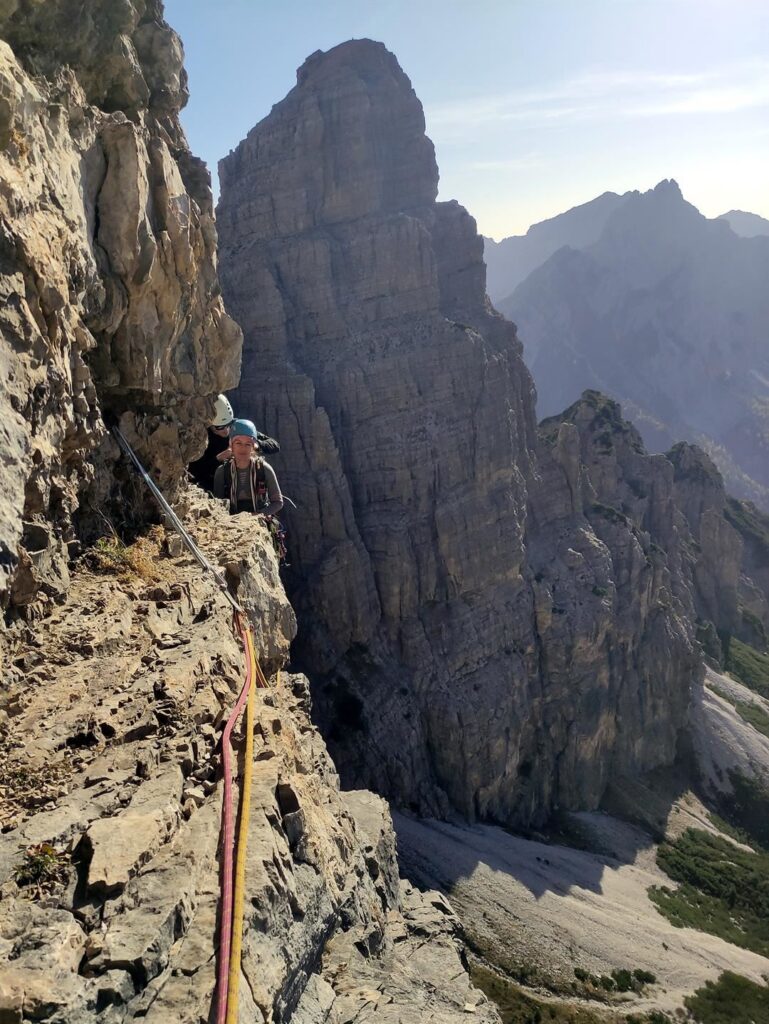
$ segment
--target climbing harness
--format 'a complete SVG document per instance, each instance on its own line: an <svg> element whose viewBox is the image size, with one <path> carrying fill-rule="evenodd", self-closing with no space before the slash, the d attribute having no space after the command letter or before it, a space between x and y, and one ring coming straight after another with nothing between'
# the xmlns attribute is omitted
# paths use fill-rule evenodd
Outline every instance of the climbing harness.
<svg viewBox="0 0 769 1024"><path fill-rule="evenodd" d="M262 458L253 458L250 463L248 470L249 487L253 509L256 513L269 504L266 478ZM224 473L224 487L225 493L229 494L230 507L231 511L238 511L238 488L239 484L238 473L233 471L233 462L228 460L225 464Z"/></svg>
<svg viewBox="0 0 769 1024"><path fill-rule="evenodd" d="M245 681L225 725L222 736L223 793L221 827L222 872L219 938L219 954L217 971L216 1024L237 1024L239 987L241 968L246 861L253 766L253 742L255 707L255 685L266 689L268 684L256 658L252 630L241 607L229 591L222 575L202 553L154 482L117 426L113 424L111 431L117 442L147 485L185 545L202 568L211 573L234 611L235 626L242 639L246 665ZM231 736L245 704L246 710L244 765L236 843L232 806L232 762ZM235 853L233 869L233 847Z"/></svg>
<svg viewBox="0 0 769 1024"><path fill-rule="evenodd" d="M259 511L269 504L269 496L262 458L252 459L249 469L249 482L252 506L256 513L262 516L269 532L280 564L284 564L287 556L286 531L279 519L273 515ZM232 460L224 463L224 475L223 484L225 493L229 495L230 511L235 512L238 507L238 475L233 470ZM295 508L295 504L284 495L282 497Z"/></svg>

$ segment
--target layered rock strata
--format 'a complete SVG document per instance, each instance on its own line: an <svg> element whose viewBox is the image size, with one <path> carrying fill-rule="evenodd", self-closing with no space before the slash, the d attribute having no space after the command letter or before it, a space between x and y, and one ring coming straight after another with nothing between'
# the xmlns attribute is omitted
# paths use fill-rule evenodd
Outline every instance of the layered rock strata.
<svg viewBox="0 0 769 1024"><path fill-rule="evenodd" d="M673 465L663 457L650 457L621 420L626 440L604 453L600 410L588 408L541 441L536 436L533 387L513 325L496 314L485 299L482 243L471 217L454 202L436 202L438 173L419 102L396 60L381 44L362 40L314 55L299 69L297 85L220 165L222 190L218 213L222 285L228 306L245 330L244 364L238 403L281 440L280 480L299 507L290 517L291 595L300 622L294 653L315 683L320 717L345 781L366 784L422 812L529 823L543 819L555 805L594 807L614 772L636 773L673 759L691 682L700 675L691 572L680 548L687 521L675 507ZM619 510L626 497L634 514Z"/></svg>
<svg viewBox="0 0 769 1024"><path fill-rule="evenodd" d="M212 395L237 381L241 333L222 308L215 263L216 238L208 171L189 151L177 117L188 96L180 40L164 21L159 0L83 3L67 0L38 3L22 0L0 8L0 376L0 439L3 491L0 501L0 604L21 607L66 593L69 559L82 535L104 530L103 517L141 521L141 499L113 485L112 472L118 450L104 440L103 412L122 417L123 427L161 480L173 489L191 453L201 446Z"/></svg>
<svg viewBox="0 0 769 1024"><path fill-rule="evenodd" d="M17 1020L188 1022L208 1021L214 992L219 878L218 848L221 787L217 783L219 727L243 679L242 654L223 598L189 558L173 554L178 541L160 531L122 553L92 552L74 568L68 598L39 631L19 622L1 638L8 669L0 711L3 772L0 848L0 1019ZM334 767L310 719L307 679L279 672L295 627L269 538L248 516L234 522L201 498L185 510L197 539L227 572L251 618L269 689L258 693L240 1012L248 1021L311 1021L344 1020L392 1019L463 1019L466 1006L487 1024L499 1019L470 983L460 960L454 918L443 898L400 888L392 827L386 804L371 793L340 794Z"/></svg>

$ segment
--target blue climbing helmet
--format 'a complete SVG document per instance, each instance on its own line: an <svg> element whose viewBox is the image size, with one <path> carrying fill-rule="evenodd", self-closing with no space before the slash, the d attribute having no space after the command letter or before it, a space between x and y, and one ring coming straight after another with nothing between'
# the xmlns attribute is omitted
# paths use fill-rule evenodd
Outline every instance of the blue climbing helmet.
<svg viewBox="0 0 769 1024"><path fill-rule="evenodd" d="M231 440L237 436L244 436L252 438L256 442L258 442L258 435L256 427L252 421L244 419L234 419L230 425L229 432L229 436Z"/></svg>

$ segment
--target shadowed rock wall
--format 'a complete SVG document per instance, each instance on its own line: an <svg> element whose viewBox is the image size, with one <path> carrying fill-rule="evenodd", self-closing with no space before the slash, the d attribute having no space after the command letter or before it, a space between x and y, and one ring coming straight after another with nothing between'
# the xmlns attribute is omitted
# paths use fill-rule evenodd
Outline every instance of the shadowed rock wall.
<svg viewBox="0 0 769 1024"><path fill-rule="evenodd" d="M421 108L407 77L383 45L363 40L312 55L299 71L297 85L220 165L222 192L218 213L222 284L228 307L245 330L244 358L238 405L281 439L280 479L300 510L290 515L291 593L300 624L295 656L315 682L320 717L345 780L370 785L425 813L447 813L451 805L467 815L519 822L541 820L555 804L595 806L612 771L637 772L672 759L691 680L701 670L689 620L693 597L680 565L670 463L644 455L640 442L634 456L654 491L648 525L594 511L620 487L620 474L583 461L580 424L567 425L549 445L536 439L533 386L513 327L486 302L482 243L471 216L455 202L436 203L438 175ZM653 532L669 538L670 558L652 555Z"/></svg>

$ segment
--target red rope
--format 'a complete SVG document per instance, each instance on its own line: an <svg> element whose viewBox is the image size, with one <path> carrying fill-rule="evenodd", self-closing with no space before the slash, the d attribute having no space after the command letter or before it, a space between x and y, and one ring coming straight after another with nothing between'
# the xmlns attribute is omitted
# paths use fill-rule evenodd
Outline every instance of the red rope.
<svg viewBox="0 0 769 1024"><path fill-rule="evenodd" d="M225 726L222 737L223 787L222 820L221 830L222 882L219 952L217 975L217 1024L225 1024L227 1010L229 962L230 954L233 901L233 839L232 790L230 736L246 702L252 683L251 660L249 653L247 631L238 616L237 620L243 643L246 662L246 678L240 693Z"/></svg>

